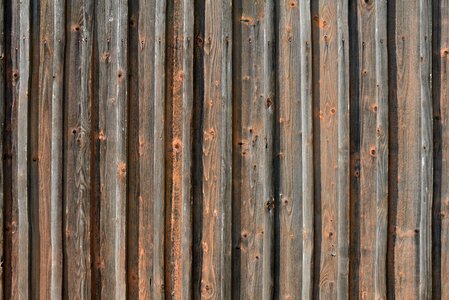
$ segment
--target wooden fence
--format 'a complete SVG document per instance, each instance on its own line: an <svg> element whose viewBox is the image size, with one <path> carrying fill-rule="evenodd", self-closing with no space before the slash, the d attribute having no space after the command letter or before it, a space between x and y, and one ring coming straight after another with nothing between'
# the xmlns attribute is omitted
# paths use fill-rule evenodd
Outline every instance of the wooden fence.
<svg viewBox="0 0 449 300"><path fill-rule="evenodd" d="M0 0L0 119L1 128L0 203L1 297L8 299L126 299L441 299L449 299L449 0Z"/></svg>

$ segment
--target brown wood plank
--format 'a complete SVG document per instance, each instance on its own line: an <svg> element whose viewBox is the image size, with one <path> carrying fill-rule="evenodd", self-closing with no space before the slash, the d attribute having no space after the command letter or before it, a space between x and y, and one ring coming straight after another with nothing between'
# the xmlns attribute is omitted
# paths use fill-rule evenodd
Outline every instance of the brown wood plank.
<svg viewBox="0 0 449 300"><path fill-rule="evenodd" d="M128 170L129 174L128 201L128 252L127 256L128 274L128 297L132 299L163 299L164 293L164 170L164 118L165 96L164 64L165 46L165 1L131 1L129 11L129 89Z"/></svg>
<svg viewBox="0 0 449 300"><path fill-rule="evenodd" d="M92 227L90 222L91 204L91 137L92 133L91 112L92 91L91 91L93 43L93 22L94 2L90 0L72 0L67 3L66 26L67 35L66 40L65 72L64 133L64 258L64 297L70 298L91 299L91 250L90 235Z"/></svg>
<svg viewBox="0 0 449 300"><path fill-rule="evenodd" d="M316 228L315 241L315 297L326 299L348 299L349 235L349 93L348 50L349 46L348 33L348 6L346 0L335 1L321 0L312 2L313 38L314 43L313 52L313 77L314 111L315 161L315 224Z"/></svg>
<svg viewBox="0 0 449 300"><path fill-rule="evenodd" d="M0 289L0 299L4 299L4 276L5 272L4 267L5 242L4 221L5 220L4 183L5 182L3 165L4 155L4 140L3 140L5 116L6 97L5 92L5 27L4 20L5 4L3 0L1 0L0 3L0 157L1 155L0 162L0 255L1 259L0 268Z"/></svg>
<svg viewBox="0 0 449 300"><path fill-rule="evenodd" d="M127 127L127 50L128 12L127 1L122 0L108 1L103 0L96 3L96 17L95 22L96 28L95 53L97 68L95 75L96 89L96 99L98 107L97 124L98 128L97 137L99 144L97 162L99 167L97 192L95 201L99 201L99 216L98 248L99 257L95 264L98 273L99 289L95 294L107 299L124 299L126 295L126 193L127 159L126 135Z"/></svg>
<svg viewBox="0 0 449 300"><path fill-rule="evenodd" d="M37 218L36 231L38 235L38 244L32 243L37 255L32 258L37 261L34 265L37 269L32 273L38 277L32 279L36 284L33 291L33 298L62 298L62 162L62 126L63 122L62 107L63 100L64 44L64 28L65 6L62 0L41 1L38 12L40 21L36 30L38 36L38 49L34 49L38 58L34 84L37 92L34 96L37 101L37 124L36 132L39 137L37 144L37 197L34 201L38 201L33 208Z"/></svg>
<svg viewBox="0 0 449 300"><path fill-rule="evenodd" d="M449 95L449 78L448 74L449 60L449 1L445 0L439 0L434 2L433 18L433 31L432 35L433 45L433 74L432 78L434 106L434 187L433 212L432 226L433 230L432 248L433 268L432 277L433 281L432 290L432 296L436 299L445 299L449 298L449 225L448 219L449 213L449 186L447 185L449 172L449 162L448 158L449 152L448 142L449 136L449 108L447 99Z"/></svg>
<svg viewBox="0 0 449 300"><path fill-rule="evenodd" d="M355 11L353 17L354 27L352 32L354 37L353 57L351 71L353 85L351 121L353 166L351 176L356 183L352 189L352 199L353 207L357 212L354 216L352 228L353 241L356 245L354 250L356 257L352 257L353 272L351 278L351 293L354 298L386 299L386 276L388 192L388 80L387 57L387 27L386 2L381 0L376 1L355 1Z"/></svg>
<svg viewBox="0 0 449 300"><path fill-rule="evenodd" d="M167 22L166 85L166 123L170 127L166 132L166 175L165 179L166 193L166 228L167 232L165 236L165 289L167 297L178 299L191 299L192 230L191 213L191 163L192 159L191 148L191 137L193 94L193 34L194 30L193 9L193 2L185 0L174 0L167 3Z"/></svg>
<svg viewBox="0 0 449 300"><path fill-rule="evenodd" d="M27 154L28 132L28 104L30 72L30 0L6 2L5 13L9 14L5 25L6 37L6 89L5 148L4 152L5 160L4 166L5 186L6 238L6 251L5 297L13 299L28 299L30 291L29 276L29 217L27 184L28 180Z"/></svg>
<svg viewBox="0 0 449 300"><path fill-rule="evenodd" d="M200 274L195 279L193 288L195 297L207 299L229 299L231 294L231 206L232 196L231 192L232 182L232 94L231 90L232 80L232 7L230 1L204 1L196 8L202 11L196 16L201 18L202 28L196 40L201 52L201 65L196 61L197 72L201 72L199 76L201 82L196 81L198 97L196 104L202 107L201 126L196 128L201 136L200 173L202 184L194 199L194 203L201 202L201 210L198 217L201 223L194 223L194 230L197 225L200 237L195 243L200 250L195 255L199 256L199 262L194 265L194 274ZM192 170L196 169L195 165Z"/></svg>
<svg viewBox="0 0 449 300"><path fill-rule="evenodd" d="M279 180L279 249L277 267L278 297L284 299L292 299L301 295L301 299L311 299L313 295L313 235L314 229L313 222L314 218L313 207L313 143L312 120L312 103L311 26L310 1L280 1L278 5L279 16L277 29L279 33L277 48L277 61L278 121L279 133L278 137L280 146L278 157L280 169Z"/></svg>
<svg viewBox="0 0 449 300"><path fill-rule="evenodd" d="M398 1L389 6L393 23L390 42L390 59L391 63L390 74L390 99L391 107L390 120L392 127L390 131L390 225L391 235L389 244L391 257L388 271L391 275L389 285L389 289L396 298L418 298L426 299L431 297L431 256L431 233L432 179L433 168L432 117L432 102L430 85L431 61L430 53L431 41L431 13L430 0L416 0L405 3Z"/></svg>
<svg viewBox="0 0 449 300"><path fill-rule="evenodd" d="M274 1L259 2L249 1L234 2L234 20L233 79L233 164L233 248L233 283L232 292L233 298L271 299L273 295L273 283L274 242L273 238L275 205L273 183L273 140L274 118L274 91L275 87L274 74Z"/></svg>

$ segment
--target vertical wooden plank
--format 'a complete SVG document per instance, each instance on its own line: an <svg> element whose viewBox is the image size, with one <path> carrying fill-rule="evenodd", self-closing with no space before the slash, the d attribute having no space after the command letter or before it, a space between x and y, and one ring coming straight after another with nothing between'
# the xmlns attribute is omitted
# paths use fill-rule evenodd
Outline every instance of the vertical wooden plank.
<svg viewBox="0 0 449 300"><path fill-rule="evenodd" d="M316 222L315 247L316 252L315 261L315 296L325 299L335 298L340 299L348 298L349 199L349 121L348 40L348 4L346 0L334 1L320 0L312 2L313 26L313 82L314 103L315 151L315 201Z"/></svg>
<svg viewBox="0 0 449 300"><path fill-rule="evenodd" d="M191 132L193 92L193 1L181 0L174 0L167 3L167 22L166 99L166 122L170 128L166 132L166 196L166 232L165 259L165 285L167 296L176 299L190 299L191 295L192 228L191 215L191 151Z"/></svg>
<svg viewBox="0 0 449 300"><path fill-rule="evenodd" d="M432 124L431 71L430 49L431 45L431 9L429 0L416 0L407 2L395 1L390 6L393 25L391 35L391 63L390 76L392 77L390 89L390 100L392 104L390 116L392 127L390 131L390 168L396 171L390 178L390 206L392 207L390 221L391 229L390 250L393 256L389 270L391 277L389 288L396 298L415 298L426 299L431 297L431 235L431 219L433 160Z"/></svg>
<svg viewBox="0 0 449 300"><path fill-rule="evenodd" d="M129 105L128 168L129 172L128 203L128 254L128 297L134 299L164 299L164 170L165 164L164 143L165 71L164 67L165 51L165 1L130 1L129 32Z"/></svg>
<svg viewBox="0 0 449 300"><path fill-rule="evenodd" d="M7 1L5 12L8 16L6 23L6 61L7 79L6 92L5 147L5 161L4 165L5 187L6 237L6 268L8 272L5 276L5 297L13 299L28 299L29 295L29 222L27 180L28 182L27 157L28 119L28 104L30 71L30 0L22 1Z"/></svg>
<svg viewBox="0 0 449 300"><path fill-rule="evenodd" d="M8 77L6 89L5 151L5 163L4 167L5 183L6 245L5 243L6 268L8 272L5 277L5 296L13 298L28 297L30 288L29 283L29 252L28 183L27 153L28 143L28 95L30 78L29 74L30 46L29 37L30 7L29 2L19 3L6 3L5 15L7 16L6 23L6 49L6 65Z"/></svg>
<svg viewBox="0 0 449 300"><path fill-rule="evenodd" d="M433 75L432 80L434 111L434 191L432 228L433 226L432 247L433 268L432 277L433 281L432 290L432 296L436 299L445 299L449 298L449 204L449 187L447 183L449 179L449 149L448 145L449 133L449 104L447 100L449 95L449 0L438 0L433 2L433 31L432 35L433 49Z"/></svg>
<svg viewBox="0 0 449 300"><path fill-rule="evenodd" d="M96 264L99 276L96 284L100 284L99 292L102 298L111 299L124 299L126 295L126 178L127 171L126 130L127 104L127 49L128 9L126 0L109 1L103 0L96 3L96 55L98 66L95 74L98 109L99 171L98 183L99 209L99 260Z"/></svg>
<svg viewBox="0 0 449 300"><path fill-rule="evenodd" d="M61 0L41 1L39 7L40 21L38 30L39 40L38 82L33 84L37 84L38 116L38 124L37 133L39 137L37 149L38 175L38 209L37 213L39 237L39 244L34 246L39 247L39 254L36 274L37 290L33 291L35 297L57 299L62 297L62 185L62 126L63 118L62 111L64 56L64 29L65 3Z"/></svg>
<svg viewBox="0 0 449 300"><path fill-rule="evenodd" d="M353 163L352 176L356 182L357 190L352 190L352 200L357 212L354 221L353 230L358 232L355 238L357 258L358 263L351 279L351 290L353 298L386 299L386 276L387 238L388 186L388 80L387 57L387 29L386 0L375 0L371 1L354 1L355 9L353 17L357 20L352 32L355 45L352 50L354 59L351 68L351 73L353 85L351 130L353 141Z"/></svg>
<svg viewBox="0 0 449 300"><path fill-rule="evenodd" d="M273 155L274 103L274 15L274 2L270 0L257 2L251 1L241 1L234 3L234 31L233 68L234 72L233 91L233 164L233 242L234 246L233 265L233 298L271 299L273 295L273 225L275 204L273 186Z"/></svg>
<svg viewBox="0 0 449 300"><path fill-rule="evenodd" d="M202 148L201 155L202 184L200 194L194 201L200 200L202 203L200 215L201 221L199 246L200 250L200 262L193 267L198 268L199 278L194 284L194 291L196 296L206 299L229 299L231 295L231 226L232 148L232 96L231 92L232 76L232 7L231 1L211 1L207 0L199 6L205 10L198 16L204 18L203 22L204 26L200 39L203 68L199 69L201 82L196 82L203 111L201 128L195 128L201 131Z"/></svg>
<svg viewBox="0 0 449 300"><path fill-rule="evenodd" d="M92 226L90 221L91 215L91 148L92 125L91 116L93 96L91 91L92 71L94 2L90 0L70 0L67 4L66 22L67 42L66 46L65 65L64 140L64 269L64 297L70 298L90 299L92 291L91 284L91 246L90 237Z"/></svg>
<svg viewBox="0 0 449 300"><path fill-rule="evenodd" d="M279 192L279 260L277 268L278 297L284 299L292 299L301 295L301 299L311 299L313 295L312 265L314 220L313 200L313 153L312 106L311 29L310 1L280 1L277 8L278 14L278 24L277 28L279 35L277 47L277 68L278 112L279 142L280 146L278 158L280 167Z"/></svg>

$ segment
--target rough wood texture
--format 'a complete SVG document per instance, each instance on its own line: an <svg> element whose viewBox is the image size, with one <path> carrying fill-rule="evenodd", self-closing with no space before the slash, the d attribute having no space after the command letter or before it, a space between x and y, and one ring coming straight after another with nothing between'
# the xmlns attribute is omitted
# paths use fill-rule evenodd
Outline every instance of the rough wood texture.
<svg viewBox="0 0 449 300"><path fill-rule="evenodd" d="M315 224L317 232L315 234L315 296L325 299L348 299L349 237L349 90L348 53L349 45L347 0L334 1L321 0L312 2L313 38L314 42L313 61L314 68L313 75L314 110L315 164Z"/></svg>
<svg viewBox="0 0 449 300"><path fill-rule="evenodd" d="M165 72L164 66L165 46L165 11L166 7L164 1L131 1L130 5L129 26L129 112L128 147L129 180L128 195L128 251L127 255L128 297L132 299L164 299L164 171L164 138Z"/></svg>
<svg viewBox="0 0 449 300"><path fill-rule="evenodd" d="M191 178L190 174L192 157L191 150L191 135L193 100L193 34L194 30L193 9L193 2L186 0L175 0L167 3L167 17L166 90L166 121L171 125L166 132L166 174L165 178L166 212L165 257L165 289L167 296L176 299L191 299L192 230L191 203Z"/></svg>
<svg viewBox="0 0 449 300"><path fill-rule="evenodd" d="M63 104L64 48L65 39L64 22L65 6L63 1L59 0L40 1L38 11L40 22L36 29L38 44L33 43L33 47L40 47L34 51L38 56L38 67L34 66L33 86L32 90L38 92L33 95L33 100L37 100L37 125L37 133L39 137L36 150L38 190L33 207L37 208L37 220L36 229L31 232L38 234L39 239L33 239L32 249L38 255L32 255L37 269L32 272L35 285L32 292L33 298L47 299L52 298L60 298L62 294L62 177L62 128L63 116L62 112Z"/></svg>
<svg viewBox="0 0 449 300"><path fill-rule="evenodd" d="M28 140L28 105L30 74L30 0L22 1L7 1L5 7L5 14L9 16L5 19L6 42L6 105L5 130L4 169L5 225L6 241L5 245L6 269L8 273L5 276L5 297L13 299L28 299L30 295L29 256L29 236L28 181L28 160L27 156Z"/></svg>
<svg viewBox="0 0 449 300"><path fill-rule="evenodd" d="M233 249L233 285L232 294L235 299L242 298L271 299L273 295L273 281L274 243L273 237L275 205L273 183L273 164L274 88L274 2L270 0L261 2L245 1L234 3L234 31L233 68L234 72L233 91L233 164Z"/></svg>
<svg viewBox="0 0 449 300"><path fill-rule="evenodd" d="M352 39L350 64L352 85L351 126L351 164L351 180L352 184L351 199L353 212L351 216L352 226L352 258L354 262L351 269L351 294L353 298L386 299L387 294L386 285L387 229L388 195L388 92L387 43L387 3L383 0L373 1L352 1L351 16L351 35Z"/></svg>
<svg viewBox="0 0 449 300"><path fill-rule="evenodd" d="M349 299L449 299L449 245L448 200L449 144L448 67L449 49L449 0L260 0L172 0L0 0L0 257L0 298L137 299Z"/></svg>
<svg viewBox="0 0 449 300"><path fill-rule="evenodd" d="M229 299L231 295L231 251L232 157L232 57L232 7L230 1L215 1L205 0L195 6L204 17L201 27L196 25L197 33L196 43L201 62L197 58L195 68L201 82L197 82L196 105L202 108L201 123L197 130L200 135L199 142L201 149L200 157L201 163L199 179L202 183L194 196L196 200L194 204L200 206L195 218L203 221L198 224L195 242L196 246L199 250L194 252L194 296L203 299Z"/></svg>
<svg viewBox="0 0 449 300"><path fill-rule="evenodd" d="M93 47L93 22L94 2L90 0L72 0L67 3L66 22L65 26L67 34L66 41L65 69L64 135L64 225L64 297L71 298L90 299L92 291L91 282L91 246L90 237L92 226L90 221L91 211L91 152L92 120L91 116L93 96L91 88Z"/></svg>
<svg viewBox="0 0 449 300"><path fill-rule="evenodd" d="M391 31L389 44L391 48L390 85L390 164L389 196L390 212L389 225L390 229L389 252L390 257L389 268L390 277L388 289L396 298L417 298L426 299L431 298L431 217L433 166L432 119L432 101L430 85L431 57L431 9L429 0L417 0L407 2L395 1L390 4Z"/></svg>
<svg viewBox="0 0 449 300"><path fill-rule="evenodd" d="M277 7L278 15L278 24L277 28L279 35L277 46L277 115L279 147L278 159L279 163L279 182L278 207L279 245L278 258L276 265L279 286L276 297L283 299L292 299L301 295L301 299L311 299L313 295L313 233L314 229L313 200L313 143L312 120L312 70L311 59L312 55L310 1L293 2L289 1L280 1Z"/></svg>
<svg viewBox="0 0 449 300"><path fill-rule="evenodd" d="M99 244L96 250L99 255L95 264L98 274L99 286L95 295L107 299L124 299L126 295L126 189L127 167L126 135L127 105L127 52L128 12L127 1L123 0L107 1L97 1L95 9L96 16L95 20L96 24L95 55L98 60L98 65L95 73L97 110L96 136L98 140L97 161L98 174L95 201L99 201L98 232Z"/></svg>

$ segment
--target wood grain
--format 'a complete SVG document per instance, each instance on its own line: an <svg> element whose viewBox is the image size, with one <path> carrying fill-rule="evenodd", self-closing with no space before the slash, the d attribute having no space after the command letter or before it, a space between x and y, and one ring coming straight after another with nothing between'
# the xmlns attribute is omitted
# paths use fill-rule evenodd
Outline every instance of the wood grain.
<svg viewBox="0 0 449 300"><path fill-rule="evenodd" d="M165 70L164 66L165 46L165 1L131 1L129 9L129 81L128 158L129 185L128 190L128 248L127 259L128 297L134 299L164 299L164 294L164 193L165 159L164 144Z"/></svg>
<svg viewBox="0 0 449 300"><path fill-rule="evenodd" d="M27 151L28 143L28 107L30 75L30 0L26 0L19 2L13 1L5 3L5 13L9 16L5 22L6 42L6 91L5 144L4 155L5 159L4 170L5 181L4 185L5 207L6 216L5 221L6 229L5 257L7 274L5 274L5 298L18 299L28 299L30 295L29 272L29 242L29 226L28 191L27 187L28 177Z"/></svg>
<svg viewBox="0 0 449 300"><path fill-rule="evenodd" d="M389 251L392 256L389 266L390 279L389 289L396 298L431 298L431 223L433 160L432 123L431 73L431 13L430 0L408 1L407 5L399 1L389 5L392 20L390 58L392 64L389 75L392 79L390 86L390 101L392 105L390 115L390 167L392 171L390 177L390 234Z"/></svg>
<svg viewBox="0 0 449 300"><path fill-rule="evenodd" d="M196 242L199 249L198 257L199 263L195 263L194 267L199 275L194 282L194 289L196 297L204 299L229 299L231 294L231 234L232 138L232 41L232 7L230 1L205 1L200 6L203 10L204 22L202 31L197 37L197 46L201 47L202 68L196 62L197 72L201 72L198 95L202 112L201 125L199 129L201 136L201 189L195 196L194 204L201 200L201 206L198 218L207 222L202 221L199 230L200 238Z"/></svg>
<svg viewBox="0 0 449 300"><path fill-rule="evenodd" d="M53 1L41 1L38 12L40 21L38 31L39 41L38 45L39 49L34 49L38 55L38 66L35 70L36 74L33 78L33 84L38 92L34 96L37 101L37 133L39 137L37 144L38 192L36 202L38 223L37 228L39 237L38 244L33 244L32 249L38 250L38 256L32 258L37 260L36 267L39 268L32 273L39 276L33 279L36 283L33 292L33 298L61 298L62 294L62 171L62 129L63 116L62 112L63 104L64 48L65 41L64 30L65 5L62 0Z"/></svg>
<svg viewBox="0 0 449 300"><path fill-rule="evenodd" d="M191 135L193 100L193 35L194 31L193 8L193 2L185 0L176 0L168 3L167 10L167 15L166 90L166 123L170 125L166 133L166 174L165 178L166 198L166 213L165 258L165 289L167 297L175 299L191 299L192 240L191 179L191 164L192 160L191 147Z"/></svg>
<svg viewBox="0 0 449 300"><path fill-rule="evenodd" d="M233 85L233 212L233 275L232 297L239 298L271 299L273 295L274 231L274 221L275 205L273 183L273 143L275 87L274 72L274 1L257 2L249 1L242 1L234 4L233 32L234 36L233 63L234 76Z"/></svg>
<svg viewBox="0 0 449 300"><path fill-rule="evenodd" d="M314 229L313 222L314 218L313 209L313 143L312 120L312 101L311 28L310 1L280 1L277 8L279 15L277 28L279 35L277 46L277 115L279 147L278 159L280 168L279 179L278 211L279 217L279 261L276 262L278 278L278 297L284 299L292 299L300 295L302 299L311 299L313 295L313 235Z"/></svg>
<svg viewBox="0 0 449 300"><path fill-rule="evenodd" d="M387 50L387 9L386 1L360 1L354 2L353 29L354 40L352 48L351 81L356 83L352 86L351 117L352 156L351 177L353 181L351 199L354 212L352 228L354 248L351 281L351 294L354 298L375 299L386 299L387 295L386 285L387 231L388 196L388 85Z"/></svg>
<svg viewBox="0 0 449 300"><path fill-rule="evenodd" d="M349 89L348 51L349 47L348 30L348 18L347 1L330 1L325 0L312 2L313 58L314 128L316 157L314 161L315 165L315 224L316 228L315 251L315 297L341 299L348 299L349 239Z"/></svg>
<svg viewBox="0 0 449 300"><path fill-rule="evenodd" d="M91 246L90 237L92 226L90 221L91 213L91 152L92 146L91 137L93 133L92 118L91 119L93 95L91 84L93 72L92 62L93 56L93 22L94 2L89 0L72 0L67 3L66 22L65 26L67 34L66 40L64 90L64 171L64 236L63 240L64 248L64 297L71 298L90 299L92 294L91 279Z"/></svg>
<svg viewBox="0 0 449 300"><path fill-rule="evenodd" d="M99 60L95 74L96 90L96 99L98 103L97 130L96 135L99 143L97 168L99 166L97 193L99 204L99 250L99 259L96 264L100 286L96 294L108 299L124 299L126 295L126 202L127 158L126 136L127 128L127 50L128 14L127 1L120 0L110 1L97 1L95 9L96 17L95 23L96 37L95 57Z"/></svg>

